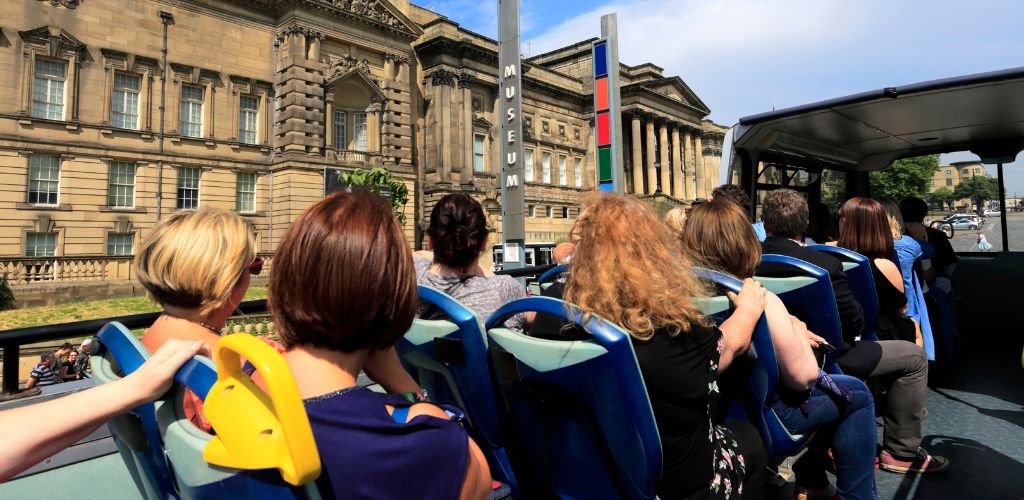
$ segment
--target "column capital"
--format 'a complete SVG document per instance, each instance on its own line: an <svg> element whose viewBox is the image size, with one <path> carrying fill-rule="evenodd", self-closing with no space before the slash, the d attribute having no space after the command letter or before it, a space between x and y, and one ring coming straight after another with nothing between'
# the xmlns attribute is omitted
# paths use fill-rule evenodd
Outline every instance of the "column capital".
<svg viewBox="0 0 1024 500"><path fill-rule="evenodd" d="M436 69L426 77L430 79L432 86L446 86L453 87L458 76L455 72L444 69Z"/></svg>
<svg viewBox="0 0 1024 500"><path fill-rule="evenodd" d="M470 73L466 72L460 72L456 75L458 88L463 89L467 89L471 87L476 78L475 74Z"/></svg>

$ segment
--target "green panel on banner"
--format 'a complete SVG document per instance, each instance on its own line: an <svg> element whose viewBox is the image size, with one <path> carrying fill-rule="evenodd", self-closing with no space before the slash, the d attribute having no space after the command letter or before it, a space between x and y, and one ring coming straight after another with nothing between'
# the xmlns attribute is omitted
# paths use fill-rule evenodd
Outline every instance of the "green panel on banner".
<svg viewBox="0 0 1024 500"><path fill-rule="evenodd" d="M606 146L598 149L599 181L612 180L611 168L612 164L611 153L611 148Z"/></svg>

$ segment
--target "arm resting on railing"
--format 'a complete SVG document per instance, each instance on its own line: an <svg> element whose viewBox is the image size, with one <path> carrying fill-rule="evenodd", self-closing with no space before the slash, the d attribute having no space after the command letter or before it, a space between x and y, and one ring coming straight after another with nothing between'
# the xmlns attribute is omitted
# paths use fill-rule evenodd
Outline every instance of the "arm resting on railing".
<svg viewBox="0 0 1024 500"><path fill-rule="evenodd" d="M134 373L116 382L102 385L57 399L0 412L0 428L5 430L6 440L0 450L0 482L6 481L22 471L72 445L92 432L111 418L141 404L155 399L167 391L177 370L202 347L202 342L188 343L171 339Z"/></svg>

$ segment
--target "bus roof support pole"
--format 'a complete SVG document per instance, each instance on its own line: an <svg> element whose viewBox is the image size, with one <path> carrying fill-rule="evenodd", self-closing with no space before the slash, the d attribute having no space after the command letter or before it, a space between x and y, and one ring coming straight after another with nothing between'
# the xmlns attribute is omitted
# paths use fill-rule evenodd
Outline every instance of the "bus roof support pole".
<svg viewBox="0 0 1024 500"><path fill-rule="evenodd" d="M1000 206L1000 219L1002 243L1002 252L1009 252L1008 232L1006 216L1006 206L1003 167L1003 162L997 163L998 191Z"/></svg>

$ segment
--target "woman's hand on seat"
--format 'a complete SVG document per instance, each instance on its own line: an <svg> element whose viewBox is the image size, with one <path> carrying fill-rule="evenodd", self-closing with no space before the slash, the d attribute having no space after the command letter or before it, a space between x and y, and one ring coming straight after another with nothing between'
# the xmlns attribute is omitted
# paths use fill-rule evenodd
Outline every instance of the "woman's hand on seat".
<svg viewBox="0 0 1024 500"><path fill-rule="evenodd" d="M128 386L127 392L140 404L158 398L170 388L174 376L178 369L201 350L204 344L201 340L192 342L171 339L166 342L145 362L134 372L123 379L124 384Z"/></svg>
<svg viewBox="0 0 1024 500"><path fill-rule="evenodd" d="M761 284L750 278L743 280L743 286L738 294L731 292L726 293L735 306L737 311L743 311L758 317L765 311L767 290Z"/></svg>

